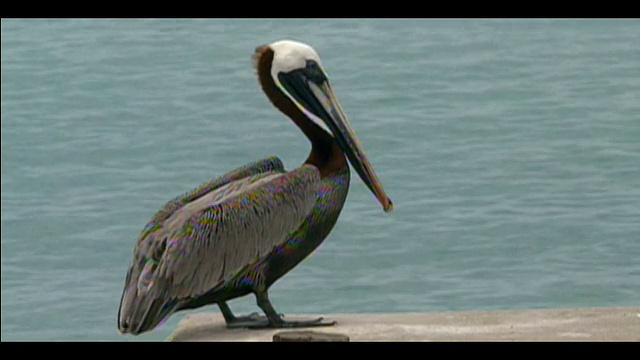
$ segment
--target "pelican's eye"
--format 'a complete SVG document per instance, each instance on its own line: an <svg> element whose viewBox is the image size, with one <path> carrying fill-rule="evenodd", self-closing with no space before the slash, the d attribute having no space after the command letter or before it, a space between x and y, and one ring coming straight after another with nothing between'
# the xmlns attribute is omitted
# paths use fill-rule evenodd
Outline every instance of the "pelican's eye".
<svg viewBox="0 0 640 360"><path fill-rule="evenodd" d="M327 78L324 72L317 63L316 61L312 60L307 60L305 68L302 70L306 77L310 80L317 84L321 84L327 80Z"/></svg>

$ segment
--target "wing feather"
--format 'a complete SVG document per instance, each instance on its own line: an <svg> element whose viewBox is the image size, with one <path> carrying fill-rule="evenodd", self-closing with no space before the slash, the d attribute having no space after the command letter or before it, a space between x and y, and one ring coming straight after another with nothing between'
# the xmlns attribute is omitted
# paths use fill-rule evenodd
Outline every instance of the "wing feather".
<svg viewBox="0 0 640 360"><path fill-rule="evenodd" d="M250 176L270 172L280 172L284 173L285 171L282 161L277 157L273 156L244 165L208 182L202 184L196 188L177 197L169 201L157 212L154 215L147 225L147 227L153 227L170 216L174 212L186 204L208 193L232 182Z"/></svg>
<svg viewBox="0 0 640 360"><path fill-rule="evenodd" d="M171 313L168 305L175 306L182 299L187 299L203 294L235 274L248 264L267 254L272 248L286 239L286 235L298 227L314 206L320 175L316 167L305 165L289 173L285 173L281 162L278 158L270 158L246 166L224 175L168 202L153 218L141 232L127 277L119 314L119 326L144 331L140 326L153 327L165 317Z"/></svg>
<svg viewBox="0 0 640 360"><path fill-rule="evenodd" d="M304 166L289 173L264 177L264 182L256 182L254 186L231 195L221 202L211 205L191 216L180 228L169 235L165 251L154 273L155 284L160 292L175 298L187 298L201 295L234 275L244 267L264 256L276 246L286 239L286 235L297 228L312 209L316 200L317 186L320 176L315 167Z"/></svg>
<svg viewBox="0 0 640 360"><path fill-rule="evenodd" d="M138 313L138 302L140 294L145 293L155 282L155 269L163 256L166 245L166 238L158 236L166 226L165 222L177 212L202 197L212 193L229 184L241 179L262 174L284 173L285 169L280 159L276 157L271 157L252 162L205 183L169 201L154 215L141 232L133 252L132 261L126 276L124 289L121 299L118 315L118 323L121 331L132 331L133 313Z"/></svg>

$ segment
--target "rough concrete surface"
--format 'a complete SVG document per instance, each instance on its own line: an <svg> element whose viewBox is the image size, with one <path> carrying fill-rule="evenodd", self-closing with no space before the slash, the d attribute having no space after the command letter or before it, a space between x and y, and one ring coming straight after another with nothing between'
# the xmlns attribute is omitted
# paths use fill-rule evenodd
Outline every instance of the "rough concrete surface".
<svg viewBox="0 0 640 360"><path fill-rule="evenodd" d="M351 341L640 341L640 307L610 307L606 308L581 308L481 311L471 311L428 313L339 314L331 314L323 315L326 320L337 320L337 325L328 327L309 328L305 330L347 335ZM198 313L188 315L182 320L168 340L175 341L272 341L274 334L286 331L298 331L304 329L270 329L260 330L240 329L226 330L221 313ZM286 319L311 318L315 315L287 315Z"/></svg>

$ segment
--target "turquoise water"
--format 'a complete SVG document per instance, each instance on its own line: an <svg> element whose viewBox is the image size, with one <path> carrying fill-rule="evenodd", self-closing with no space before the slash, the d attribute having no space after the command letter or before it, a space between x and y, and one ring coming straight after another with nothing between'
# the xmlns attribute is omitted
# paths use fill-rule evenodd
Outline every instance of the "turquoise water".
<svg viewBox="0 0 640 360"><path fill-rule="evenodd" d="M150 216L171 198L240 165L275 154L291 169L305 160L310 145L295 126L272 107L257 85L250 59L255 46L287 37L307 42L319 52L335 90L396 209L386 215L362 182L354 179L342 216L324 245L270 290L275 308L284 313L351 313L640 305L640 20L171 20L2 20L1 60L1 247L1 340L163 340L185 314L177 314L155 331L136 338L117 334L115 314L136 236ZM257 311L252 296L229 303L237 313Z"/></svg>

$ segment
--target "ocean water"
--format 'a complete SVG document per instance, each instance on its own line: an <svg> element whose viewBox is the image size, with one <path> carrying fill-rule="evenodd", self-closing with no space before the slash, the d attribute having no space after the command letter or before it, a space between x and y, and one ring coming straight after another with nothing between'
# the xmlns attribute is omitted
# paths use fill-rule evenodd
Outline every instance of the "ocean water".
<svg viewBox="0 0 640 360"><path fill-rule="evenodd" d="M307 42L319 52L334 89L396 209L387 215L355 174L346 206L331 235L316 252L272 287L270 294L277 311L288 313L334 313L438 311L640 305L640 20L450 20L330 19L48 20L3 19L1 23L1 340L165 340L185 313L174 314L161 328L138 337L120 335L115 324L119 298L137 234L151 215L171 198L243 164L277 154L291 170L307 158L309 143L293 123L273 108L259 88L250 62L255 46L287 37ZM236 313L258 311L252 296L229 303ZM200 311L219 311L214 305Z"/></svg>

